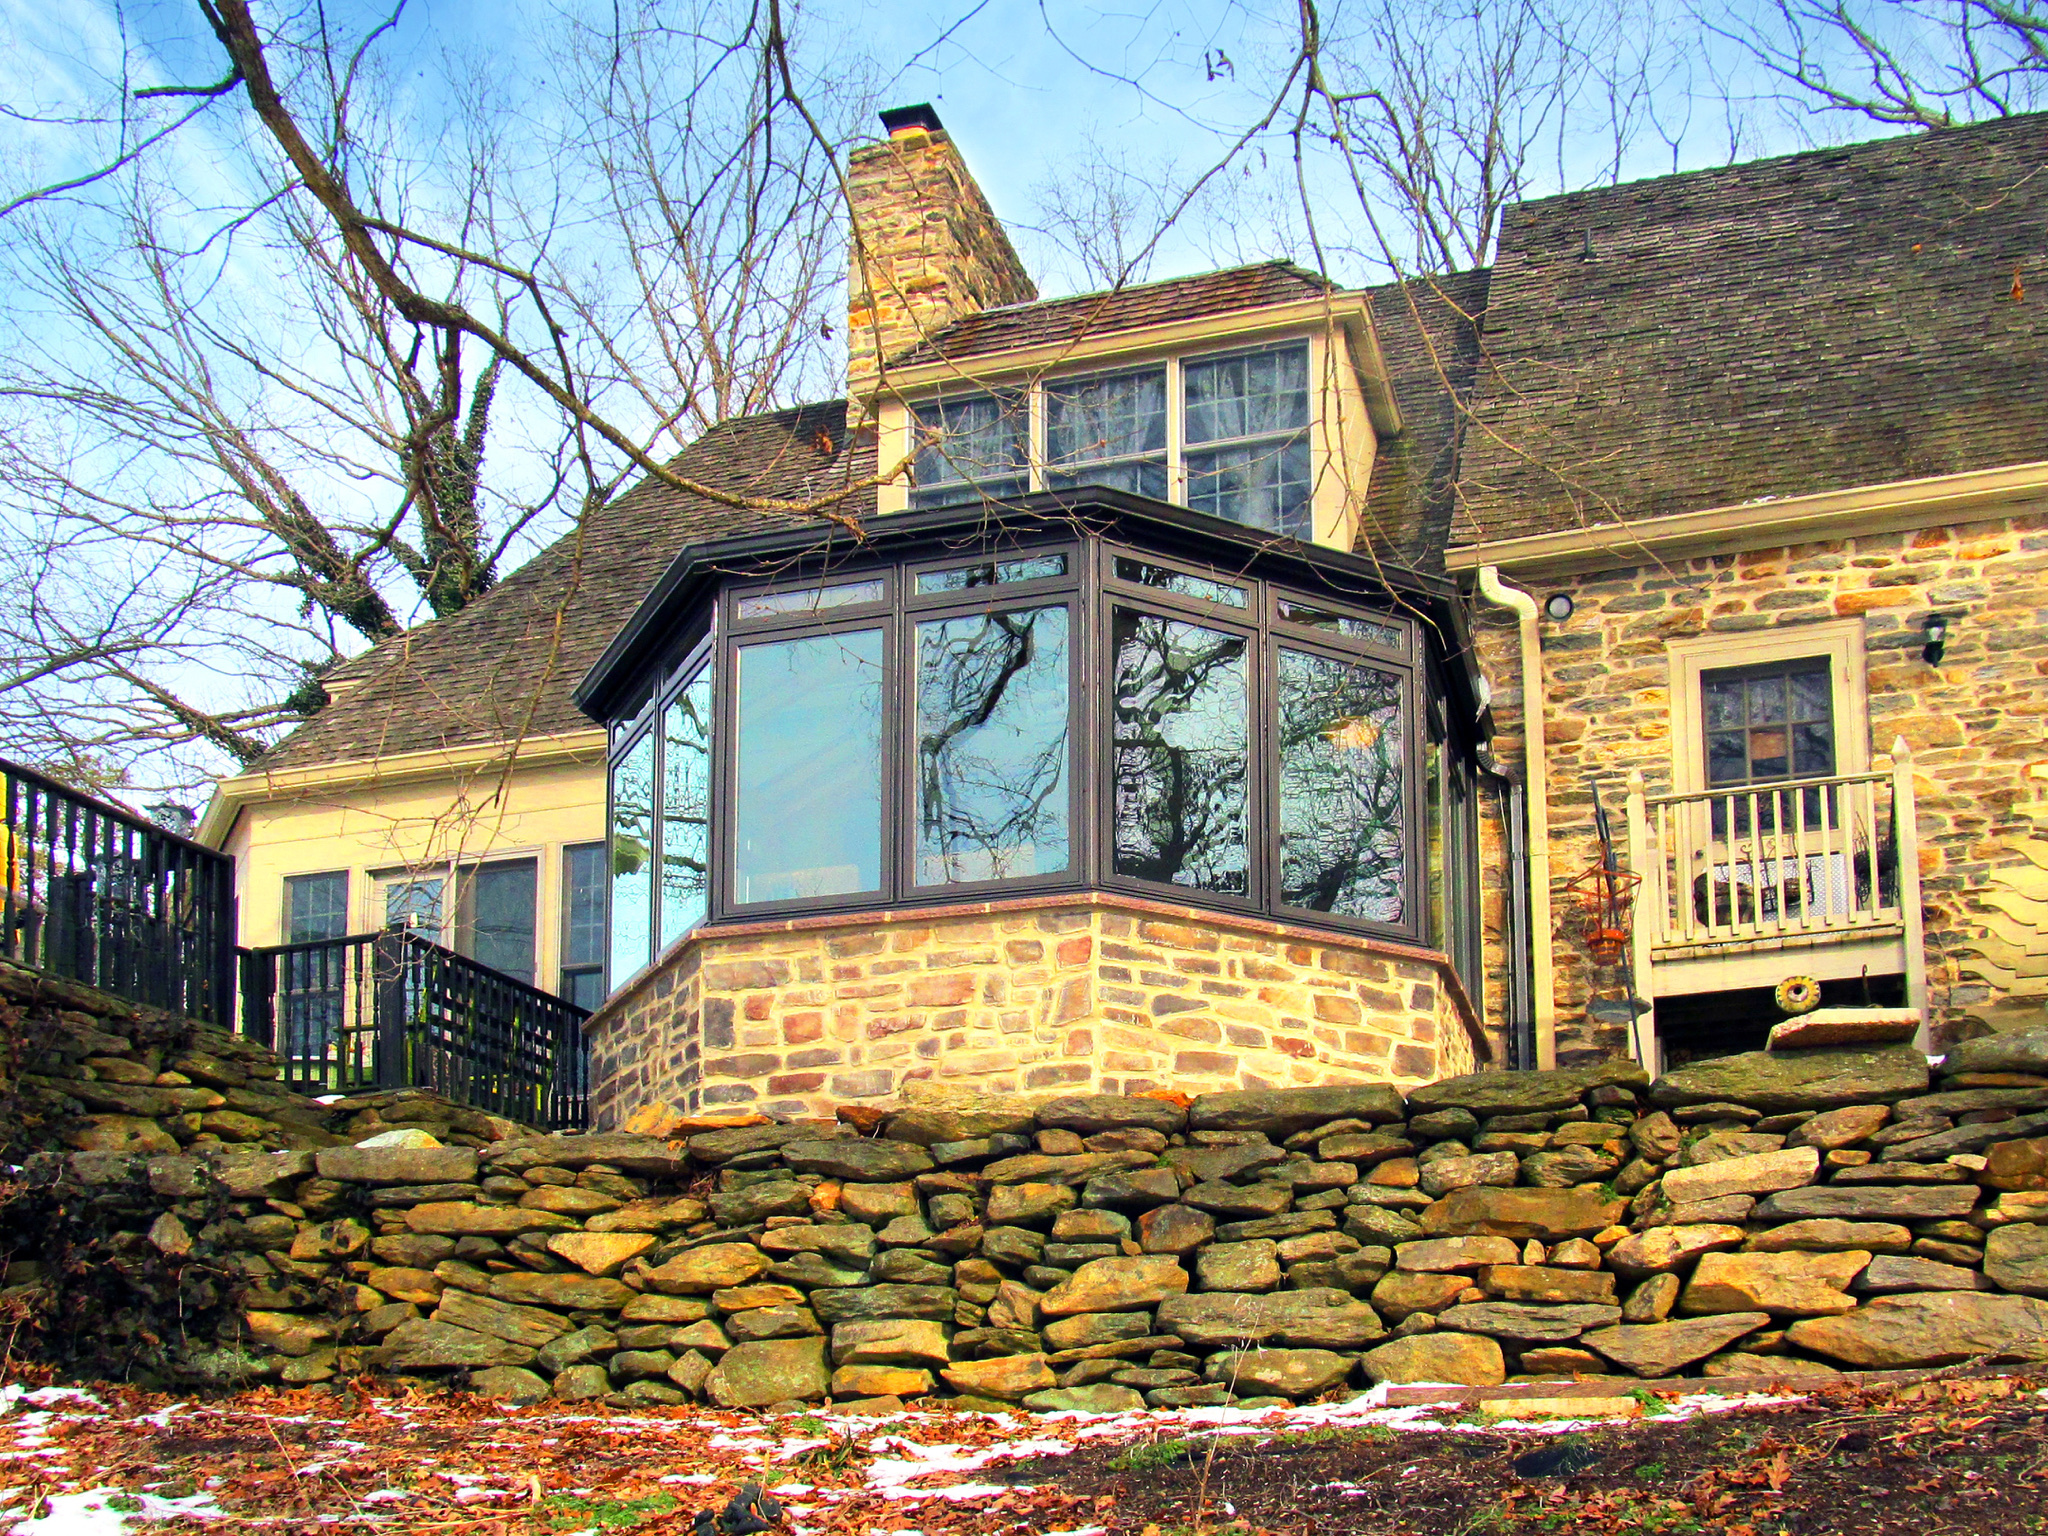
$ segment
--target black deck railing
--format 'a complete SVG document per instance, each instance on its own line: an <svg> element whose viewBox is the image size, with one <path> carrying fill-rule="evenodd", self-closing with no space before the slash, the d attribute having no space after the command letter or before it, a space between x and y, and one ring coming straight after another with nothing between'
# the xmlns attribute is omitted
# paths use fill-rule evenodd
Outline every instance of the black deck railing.
<svg viewBox="0 0 2048 1536"><path fill-rule="evenodd" d="M135 1001L232 1028L235 1014L235 920L233 864L231 858L17 764L0 762L0 957L88 984Z"/></svg>
<svg viewBox="0 0 2048 1536"><path fill-rule="evenodd" d="M588 1069L582 1026L588 1011L401 929L386 932L243 951L243 1029L278 1055L290 1086L315 1096L406 1086L433 1091L473 1108L550 1128L580 1127L588 1121Z"/></svg>

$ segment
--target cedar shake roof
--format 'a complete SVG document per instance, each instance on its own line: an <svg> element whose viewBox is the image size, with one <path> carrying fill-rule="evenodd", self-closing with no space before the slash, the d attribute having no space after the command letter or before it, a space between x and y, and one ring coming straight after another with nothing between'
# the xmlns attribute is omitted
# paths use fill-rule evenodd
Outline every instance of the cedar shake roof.
<svg viewBox="0 0 2048 1536"><path fill-rule="evenodd" d="M1440 572L1451 531L1458 451L1478 367L1481 327L1488 301L1490 271L1482 269L1366 289L1365 293L1404 427L1399 435L1379 441L1358 537L1361 551L1369 548L1421 572Z"/></svg>
<svg viewBox="0 0 2048 1536"><path fill-rule="evenodd" d="M2039 114L1685 174L1522 204L1508 211L1490 287L1478 403L1462 452L1457 542L1496 539L1773 498L2048 459L2048 115Z"/></svg>
<svg viewBox="0 0 2048 1536"><path fill-rule="evenodd" d="M891 362L896 366L975 358L998 353L1315 298L1338 291L1327 279L1285 261L1272 262L1096 293L987 310L947 326Z"/></svg>
<svg viewBox="0 0 2048 1536"><path fill-rule="evenodd" d="M580 539L572 531L453 616L423 624L344 664L337 672L360 680L245 773L593 729L571 701L571 691L677 554L690 542L785 526L791 519L730 509L650 480L642 482L591 515ZM838 449L844 439L844 401L731 420L713 428L672 461L680 474L745 495L794 500L820 495L874 473L873 450L827 453L820 448L820 432ZM868 490L844 504L856 516L872 515L875 496Z"/></svg>

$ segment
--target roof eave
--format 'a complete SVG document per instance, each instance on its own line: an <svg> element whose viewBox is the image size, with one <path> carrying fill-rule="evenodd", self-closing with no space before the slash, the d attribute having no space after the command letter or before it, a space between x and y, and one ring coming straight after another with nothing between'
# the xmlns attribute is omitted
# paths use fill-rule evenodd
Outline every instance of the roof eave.
<svg viewBox="0 0 2048 1536"><path fill-rule="evenodd" d="M1101 531L1135 527L1216 551L1222 558L1319 570L1445 610L1457 603L1453 581L1373 557L1313 545L1229 523L1185 508L1120 491L1093 489L1069 492L1041 492L999 503L980 500L875 518L858 540L836 526L790 528L686 545L572 692L573 703L593 720L606 721L606 709L635 677L644 644L683 618L705 586L758 560L785 565L793 556L849 556L857 552L882 552L968 527L988 535L1072 529L1078 519L1091 521Z"/></svg>

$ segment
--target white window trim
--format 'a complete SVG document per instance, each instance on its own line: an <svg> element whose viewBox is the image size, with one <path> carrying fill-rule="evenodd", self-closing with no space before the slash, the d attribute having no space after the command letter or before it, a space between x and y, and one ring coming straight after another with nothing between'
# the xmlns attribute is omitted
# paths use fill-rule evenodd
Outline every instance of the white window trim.
<svg viewBox="0 0 2048 1536"><path fill-rule="evenodd" d="M1308 419L1300 429L1314 454L1320 458L1338 425L1324 418L1341 414L1343 401L1325 378L1327 338L1320 331L1233 342L1222 337L1162 354L1091 360L1095 365L1071 370L1039 371L1025 381L963 377L953 387L920 391L902 404L900 457L917 452L914 422L917 409L943 398L1020 391L1026 399L1028 479L1032 492L1045 490L1048 455L1048 385L1163 368L1168 406L1165 446L1169 501L1185 508L1188 494L1184 421L1183 364L1301 347L1305 350L1309 398ZM1320 467L1310 484L1310 524L1320 542L1322 533L1318 491ZM905 510L909 504L910 489L906 480L897 499L883 502L882 511ZM890 460L893 448L885 443L883 459Z"/></svg>
<svg viewBox="0 0 2048 1536"><path fill-rule="evenodd" d="M1710 671L1811 658L1827 660L1834 724L1837 776L1869 772L1870 741L1864 625L1860 617L1729 635L1702 636L1669 642L1672 779L1674 793L1689 794L1707 791L1701 675Z"/></svg>

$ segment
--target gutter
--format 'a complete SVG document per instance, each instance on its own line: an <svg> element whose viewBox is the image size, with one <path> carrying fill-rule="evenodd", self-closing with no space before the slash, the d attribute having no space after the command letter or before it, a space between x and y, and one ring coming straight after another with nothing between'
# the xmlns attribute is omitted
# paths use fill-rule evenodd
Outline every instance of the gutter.
<svg viewBox="0 0 2048 1536"><path fill-rule="evenodd" d="M1556 1067L1556 1023L1546 745L1544 735L1544 691L1537 605L1530 593L1503 584L1495 567L1485 566L1478 571L1478 594L1486 601L1517 615L1524 744L1525 812L1527 827L1526 872L1532 978L1531 985L1537 1068L1546 1071Z"/></svg>

